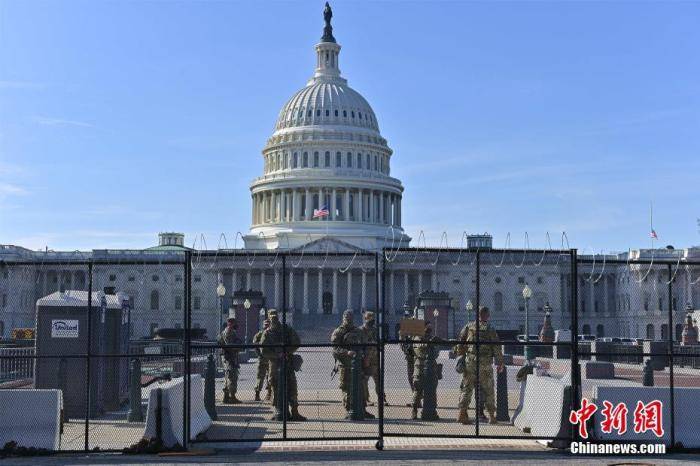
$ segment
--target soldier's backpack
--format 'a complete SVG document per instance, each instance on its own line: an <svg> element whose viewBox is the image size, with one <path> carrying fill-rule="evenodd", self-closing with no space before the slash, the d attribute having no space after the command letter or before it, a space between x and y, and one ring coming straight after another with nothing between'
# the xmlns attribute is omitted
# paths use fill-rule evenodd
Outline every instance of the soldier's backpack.
<svg viewBox="0 0 700 466"><path fill-rule="evenodd" d="M466 368L466 355L463 355L458 358L456 362L455 369L457 373L462 374L465 372Z"/></svg>

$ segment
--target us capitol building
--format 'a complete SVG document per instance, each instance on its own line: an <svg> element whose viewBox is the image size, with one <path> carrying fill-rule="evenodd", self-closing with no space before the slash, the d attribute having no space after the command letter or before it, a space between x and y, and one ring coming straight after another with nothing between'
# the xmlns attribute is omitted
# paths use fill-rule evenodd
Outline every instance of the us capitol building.
<svg viewBox="0 0 700 466"><path fill-rule="evenodd" d="M326 21L321 41L315 45L316 67L310 81L283 105L271 135L262 151L265 172L251 183L252 225L234 259L221 257L201 257L194 262L192 274L192 326L206 329L209 339L218 333L221 304L215 290L221 282L228 292L223 298L228 303L234 290L260 290L267 306L281 308L283 288L287 294L288 318L300 330L336 326L344 309L376 310L376 296L385 303L388 328L392 329L403 314L404 303L413 306L420 291L449 292L455 316L449 334L466 323L465 303L475 300L474 268L464 261L461 266L434 262L432 257L416 255L412 261L393 261L378 289L373 260L320 254L324 252L373 252L409 245L410 239L402 230L402 183L391 175L393 152L380 132L378 119L368 102L340 74L340 50L331 27L330 7L323 13ZM181 233L160 233L158 246L142 250L95 250L83 252L32 251L15 245L0 245L0 336L9 337L13 328L34 327L35 301L58 290L87 290L86 266L70 263L87 259L137 262L131 266L95 264L93 289L109 293L122 292L130 299L133 338L148 337L158 327L181 327L183 316L183 266L138 264L138 260L174 260L188 250ZM579 267L579 303L581 332L608 336L660 338L668 331L666 322L665 271L648 273L643 288L630 274L626 264L605 267ZM480 302L492 308L492 321L496 328L523 331L523 299L520 291L526 282L533 289L532 308L536 312L530 334L535 332L541 322L544 306L551 306L554 328L568 328L571 320L568 270L550 259L535 266L534 261L519 267L500 267L496 261L482 265ZM686 305L700 307L699 269L692 273L680 265L674 284L674 322L682 323ZM608 258L664 257L683 261L700 258L700 247L681 250L638 250ZM313 252L286 269L288 276L282 277L279 267L270 267L270 256L255 256L262 250ZM468 246L491 247L490 235L470 236ZM315 211L327 211L327 215L315 218Z"/></svg>

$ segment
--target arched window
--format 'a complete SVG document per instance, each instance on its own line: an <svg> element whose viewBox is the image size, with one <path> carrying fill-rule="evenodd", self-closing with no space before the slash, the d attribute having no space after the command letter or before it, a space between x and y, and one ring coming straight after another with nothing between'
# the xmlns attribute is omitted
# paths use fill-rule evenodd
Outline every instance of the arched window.
<svg viewBox="0 0 700 466"><path fill-rule="evenodd" d="M312 115L312 110L309 109L307 113L307 117L311 117Z"/></svg>
<svg viewBox="0 0 700 466"><path fill-rule="evenodd" d="M316 116L319 117L320 117L321 113L320 109L317 109L316 112Z"/></svg>
<svg viewBox="0 0 700 466"><path fill-rule="evenodd" d="M343 110L343 117L346 118L347 118L347 111L345 110Z"/></svg>
<svg viewBox="0 0 700 466"><path fill-rule="evenodd" d="M359 152L357 155L357 167L358 169L362 169L363 165L362 160L362 156Z"/></svg>
<svg viewBox="0 0 700 466"><path fill-rule="evenodd" d="M662 324L661 327L661 339L665 341L668 340L669 336L668 331L668 325L666 324Z"/></svg>
<svg viewBox="0 0 700 466"><path fill-rule="evenodd" d="M293 158L292 168L297 168L298 166L298 153L294 151Z"/></svg>
<svg viewBox="0 0 700 466"><path fill-rule="evenodd" d="M596 337L600 338L604 337L604 327L602 324L598 324L596 328Z"/></svg>
<svg viewBox="0 0 700 466"><path fill-rule="evenodd" d="M348 152L346 156L346 163L348 168L352 168L353 165L352 160L352 153Z"/></svg>
<svg viewBox="0 0 700 466"><path fill-rule="evenodd" d="M351 118L355 118L355 114L354 111L351 111Z"/></svg>
<svg viewBox="0 0 700 466"><path fill-rule="evenodd" d="M646 328L646 339L653 340L655 339L655 335L654 328L653 324L648 324Z"/></svg>
<svg viewBox="0 0 700 466"><path fill-rule="evenodd" d="M334 116L337 117L339 116L339 112L336 108L336 110L334 110Z"/></svg>
<svg viewBox="0 0 700 466"><path fill-rule="evenodd" d="M502 312L503 310L503 297L502 293L499 291L494 294L494 307L496 312Z"/></svg>
<svg viewBox="0 0 700 466"><path fill-rule="evenodd" d="M374 163L374 170L377 171L378 169L378 160L377 155L374 155L374 159L373 157Z"/></svg>
<svg viewBox="0 0 700 466"><path fill-rule="evenodd" d="M327 108L325 111L325 116L328 117L330 116L330 112Z"/></svg>
<svg viewBox="0 0 700 466"><path fill-rule="evenodd" d="M371 158L369 153L367 154L366 155L366 169L369 170L371 169Z"/></svg>
<svg viewBox="0 0 700 466"><path fill-rule="evenodd" d="M325 153L325 167L330 167L331 163L330 157L330 153L331 152L327 151Z"/></svg>
<svg viewBox="0 0 700 466"><path fill-rule="evenodd" d="M354 205L355 195L350 193L349 198L349 204L348 219L353 219L354 221L355 217L354 210L355 212Z"/></svg>
<svg viewBox="0 0 700 466"><path fill-rule="evenodd" d="M361 112L358 112L358 118L361 119L362 119L362 115Z"/></svg>
<svg viewBox="0 0 700 466"><path fill-rule="evenodd" d="M308 153L306 152L303 153L302 162L302 166L303 168L307 168L308 166Z"/></svg>
<svg viewBox="0 0 700 466"><path fill-rule="evenodd" d="M153 310L158 310L159 308L159 294L157 290L153 290L150 295L150 309Z"/></svg>
<svg viewBox="0 0 700 466"><path fill-rule="evenodd" d="M319 167L319 152L315 151L313 157L313 167Z"/></svg>

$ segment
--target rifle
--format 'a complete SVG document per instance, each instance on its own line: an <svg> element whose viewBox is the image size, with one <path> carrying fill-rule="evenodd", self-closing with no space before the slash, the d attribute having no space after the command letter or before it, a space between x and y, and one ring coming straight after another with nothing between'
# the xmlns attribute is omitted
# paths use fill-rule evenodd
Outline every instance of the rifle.
<svg viewBox="0 0 700 466"><path fill-rule="evenodd" d="M333 379L338 372L339 371L337 358L334 355L334 367L331 372L331 380L333 380Z"/></svg>

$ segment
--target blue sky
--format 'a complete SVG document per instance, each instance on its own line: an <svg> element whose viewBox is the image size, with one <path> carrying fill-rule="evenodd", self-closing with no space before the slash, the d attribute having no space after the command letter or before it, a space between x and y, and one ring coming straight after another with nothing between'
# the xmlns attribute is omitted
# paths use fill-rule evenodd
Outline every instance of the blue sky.
<svg viewBox="0 0 700 466"><path fill-rule="evenodd" d="M700 243L700 99L700 2L334 2L334 34L343 47L340 63L344 76L373 106L383 134L394 151L391 173L405 184L403 226L416 239L421 229L435 246L447 230L451 246L458 246L462 231L493 233L496 246L502 246L509 231L513 247L521 247L527 231L532 247L543 247L547 230L557 248L562 230L580 251L610 251L649 246L649 202L654 201L654 225L662 243L682 247ZM188 245L201 234L213 249L223 231L231 247L237 230L246 233L250 221L249 182L262 172L261 150L286 99L310 78L315 61L313 46L321 36L323 2L152 1L0 1L0 243L59 249L151 246L158 231L185 231Z"/></svg>

